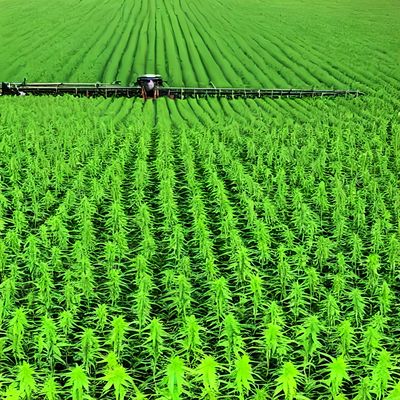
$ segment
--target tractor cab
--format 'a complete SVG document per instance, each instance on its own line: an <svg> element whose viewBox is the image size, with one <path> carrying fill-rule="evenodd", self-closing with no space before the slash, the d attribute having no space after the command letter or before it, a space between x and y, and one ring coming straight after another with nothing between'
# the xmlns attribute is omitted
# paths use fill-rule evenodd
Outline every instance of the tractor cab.
<svg viewBox="0 0 400 400"><path fill-rule="evenodd" d="M155 99L159 97L159 87L162 86L163 82L161 75L151 74L146 74L138 77L136 82L137 86L141 87L142 92L142 96L144 99L151 98Z"/></svg>

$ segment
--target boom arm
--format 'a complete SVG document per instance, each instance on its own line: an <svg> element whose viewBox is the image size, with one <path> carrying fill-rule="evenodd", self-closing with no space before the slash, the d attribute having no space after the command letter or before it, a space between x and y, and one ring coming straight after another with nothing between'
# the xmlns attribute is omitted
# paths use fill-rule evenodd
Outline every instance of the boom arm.
<svg viewBox="0 0 400 400"><path fill-rule="evenodd" d="M164 87L156 85L157 92L157 97L168 97L176 99L207 97L227 98L231 99L236 98L269 98L292 97L296 98L309 97L359 96L365 93L353 90L326 90L304 89L296 89L234 88L219 88L215 87L207 88L183 87ZM122 86L118 83L114 84L96 83L26 83L25 81L22 83L14 83L2 82L0 95L62 95L67 94L76 96L95 97L143 97L143 86Z"/></svg>
<svg viewBox="0 0 400 400"><path fill-rule="evenodd" d="M346 95L356 96L363 95L364 93L352 90L325 90L303 89L269 89L263 88L259 89L255 88L251 88L247 89L243 88L191 88L169 87L171 88L160 88L160 96L165 96L182 99L187 98L209 97L228 98L232 99L237 98L269 98L292 97L298 98L307 97L325 97L348 96Z"/></svg>

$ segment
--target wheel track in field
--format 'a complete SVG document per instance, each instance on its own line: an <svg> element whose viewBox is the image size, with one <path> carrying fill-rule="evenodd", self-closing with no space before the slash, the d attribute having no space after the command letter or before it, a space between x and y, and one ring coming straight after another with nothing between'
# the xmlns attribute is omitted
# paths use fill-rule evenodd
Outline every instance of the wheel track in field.
<svg viewBox="0 0 400 400"><path fill-rule="evenodd" d="M163 2L160 2L159 15L158 21L159 27L160 36L162 37L162 45L156 49L160 52L162 51L162 54L159 54L159 58L164 59L164 64L159 72L163 71L165 73L166 81L169 82L169 79L175 76L170 72L173 70L177 73L181 73L180 69L173 68L172 60L176 58L174 56L176 51L176 45L174 35L170 35L168 29L169 24L166 24L166 14ZM167 41L170 40L170 43Z"/></svg>
<svg viewBox="0 0 400 400"><path fill-rule="evenodd" d="M137 249L138 237L142 235L135 229L131 228L136 225L134 221L137 214L131 211L132 203L130 199L131 185L134 165L138 157L137 145L141 134L138 130L134 129L134 133L125 134L124 137L130 135L130 152L124 167L124 178L122 186L122 204L125 214L127 222L127 241L129 250L127 256L128 260L121 263L121 269L126 278L126 273L130 266L130 262L137 254ZM119 122L119 127L125 131L126 131L130 120L133 119L133 111L137 109L137 112L143 112L144 103L140 104L140 100L136 99L130 104L127 103L127 99L124 99L122 108L123 112ZM125 311L127 315L131 314L131 305L125 307ZM126 298L128 298L130 293L128 289L126 292ZM120 299L120 302L126 302L126 299ZM127 287L132 286L132 281L130 285L126 285ZM121 304L121 309L124 309Z"/></svg>
<svg viewBox="0 0 400 400"><path fill-rule="evenodd" d="M132 242L134 237L129 230L131 223L131 219L128 210L130 203L127 199L127 187L131 177L128 172L131 170L131 165L137 157L136 144L140 135L137 131L128 133L122 128L121 121L116 125L119 128L115 129L120 132L120 146L110 158L107 165L112 165L115 161L119 159L119 151L125 143L128 137L130 144L130 157L124 166L124 178L122 182L121 189L122 204L127 220L128 231L127 238L129 250L127 255L130 260L135 247ZM106 223L107 218L103 217L109 213L109 208L112 201L111 196L109 196L97 206L96 215L97 216L96 223L98 227L96 236L97 242L97 251L92 252L96 254L95 259L100 259L99 254L104 255L104 244L113 238ZM124 305L125 302L124 296L126 293L123 289L120 297L112 311L120 313L122 309L129 316L131 307ZM102 297L100 303L107 303L109 290L104 283L98 291ZM119 266L122 273L122 281L126 280L126 268L127 262L122 261L115 264ZM99 267L100 271L97 276L106 276L106 266L102 263ZM120 111L127 105L126 101L120 101L119 112L116 114L121 114L123 117L127 114ZM102 180L108 168L105 167L99 180ZM139 103L134 103L133 106L138 107Z"/></svg>
<svg viewBox="0 0 400 400"><path fill-rule="evenodd" d="M150 8L152 13L149 26L150 28L148 32L149 36L149 40L148 42L150 45L149 53L151 56L146 66L147 67L146 71L150 71L153 73L158 73L157 68L157 52L158 30L157 28L159 16L157 10L158 10L157 6L160 2L156 0L150 0L151 7Z"/></svg>
<svg viewBox="0 0 400 400"><path fill-rule="evenodd" d="M140 245L144 237L142 229L139 228L137 221L139 213L138 204L132 194L136 189L136 185L131 181L135 181L135 162L138 157L138 144L141 133L138 129L136 140L132 147L136 154L135 161L131 157L127 160L124 191L128 200L125 204L126 213L129 229L128 236L128 244L130 248L130 255L129 260L124 265L125 272L124 276L126 285L125 291L121 296L127 304L124 314L128 317L129 322L134 324L135 328L127 340L128 348L126 354L127 360L147 359L148 355L143 347L139 348L136 344L143 341L143 334L136 328L138 320L136 313L135 296L138 290L136 278L136 271L134 259L139 254L143 255ZM149 140L144 146L149 150L153 139L154 129L149 127L149 121L154 119L151 114L154 110L153 105L149 103L142 102L139 100L135 102L137 108L137 112L144 115L144 129L149 131ZM151 168L154 166L149 162L151 155L150 150L145 160L148 170L149 181L143 188L145 197L142 199L140 204L149 206L148 195L148 188L152 181ZM151 372L150 368L140 368L136 377L138 382L140 382L139 389L143 391L143 383L148 382L148 377ZM153 278L159 266L154 264L154 259L157 258L153 256L147 260ZM158 316L161 312L157 310L156 315L153 300L150 309L150 317ZM150 217L151 233L153 237L154 229L154 221L151 213ZM129 366L135 368L138 364L130 361Z"/></svg>
<svg viewBox="0 0 400 400"><path fill-rule="evenodd" d="M107 43L108 42L107 38L111 35L108 32L110 27L115 26L113 33L115 33L121 20L121 10L117 9L115 13L111 18L108 24L105 25L104 29L100 31L99 35L96 36L93 41L90 42L90 45L83 49L79 52L77 52L75 57L71 57L70 62L67 64L65 69L68 71L66 80L70 80L73 74L75 69L77 69L79 65L85 65L88 59L94 63L98 56L91 60L89 55L95 46L96 43ZM88 47L90 51L85 51ZM102 39L106 37L106 40Z"/></svg>
<svg viewBox="0 0 400 400"><path fill-rule="evenodd" d="M127 13L128 15L127 19L123 16L121 17L124 22L121 26L121 29L119 34L115 41L114 45L105 62L102 72L100 76L100 81L107 81L106 76L109 71L112 67L115 62L111 62L118 57L119 59L115 69L111 72L115 77L111 79L114 80L118 79L119 67L122 57L124 53L123 52L127 45L130 39L129 35L122 46L122 51L118 51L122 42L123 44L124 34L126 31L125 22L129 22L134 18L136 9L135 8L136 2L132 2L132 4ZM126 14L126 9L122 10L122 14ZM139 2L139 12L141 9L141 2ZM132 31L132 27L130 31Z"/></svg>
<svg viewBox="0 0 400 400"><path fill-rule="evenodd" d="M147 16L148 22L148 29L146 30L147 36L147 40L146 55L144 58L144 66L140 73L151 73L160 74L158 67L158 63L157 59L158 55L158 51L157 44L159 36L159 22L161 19L161 31L163 30L162 21L163 12L158 12L160 1L153 0L149 0L149 4ZM165 79L165 73L163 77Z"/></svg>
<svg viewBox="0 0 400 400"><path fill-rule="evenodd" d="M121 312L128 317L128 322L135 322L135 316L132 312L132 307L129 301L132 291L130 290L134 285L129 278L129 270L131 266L130 262L136 254L136 245L138 237L138 232L132 229L134 216L129 215L130 211L127 199L129 195L129 188L131 165L137 158L137 148L135 145L140 134L131 134L130 143L130 154L129 161L125 163L123 170L125 175L121 186L121 204L127 221L126 237L128 249L121 261L115 262L114 269L117 265L122 273L121 280L123 286L119 298L114 306L110 310L112 314L121 314ZM104 216L110 212L110 206L113 201L110 196L107 196L107 205L105 200L98 208L97 212L99 220L100 219L98 241L100 249L95 256L98 260L99 254L104 255L104 244L109 241L114 242L113 236L105 222ZM107 276L106 272L106 268L103 264L98 275L104 283L101 286L100 283L98 292L103 296L100 303L107 304L109 301L109 289L103 277ZM118 155L116 155L112 161L118 160ZM129 341L133 340L130 337Z"/></svg>
<svg viewBox="0 0 400 400"><path fill-rule="evenodd" d="M156 242L157 251L152 260L152 264L154 287L159 291L162 285L160 274L156 272L159 271L164 262L165 255L161 253L160 249L159 249L161 241L164 236L160 225L163 220L163 215L159 206L160 178L157 172L155 162L157 158L157 150L159 138L159 131L155 125L153 129L151 129L151 136L148 148L149 150L147 158L148 172L148 182L145 193L145 202L149 208L151 217L153 216L152 220L153 226L153 236L160 238ZM160 313L162 309L158 304L153 302L152 307L152 315ZM156 297L158 298L160 294Z"/></svg>

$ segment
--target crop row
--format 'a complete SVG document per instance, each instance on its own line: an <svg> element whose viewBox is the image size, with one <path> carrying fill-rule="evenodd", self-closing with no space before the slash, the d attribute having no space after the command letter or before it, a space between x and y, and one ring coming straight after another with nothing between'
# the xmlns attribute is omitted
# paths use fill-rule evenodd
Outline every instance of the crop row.
<svg viewBox="0 0 400 400"><path fill-rule="evenodd" d="M242 109L240 124L234 120L237 104L221 104L233 118L225 125L212 120L211 101L159 102L68 100L79 117L68 131L52 114L63 115L66 99L31 99L32 114L24 120L18 119L19 111L10 98L10 112L2 115L1 153L10 161L2 166L0 257L1 284L0 309L2 336L0 356L4 393L20 392L21 396L70 396L77 399L85 392L95 398L115 388L117 399L133 393L151 398L179 398L223 395L264 398L283 390L287 399L296 390L309 398L343 395L365 399L369 392L380 398L396 385L398 353L396 322L400 318L396 305L400 257L399 141L399 124L392 121L389 136L384 118L372 132L351 121L344 121L335 135L323 124L317 127L295 120L283 127L271 116L267 126ZM48 116L40 111L45 104L51 107ZM257 102L249 102L248 107L261 107ZM194 110L203 123L192 117Z"/></svg>

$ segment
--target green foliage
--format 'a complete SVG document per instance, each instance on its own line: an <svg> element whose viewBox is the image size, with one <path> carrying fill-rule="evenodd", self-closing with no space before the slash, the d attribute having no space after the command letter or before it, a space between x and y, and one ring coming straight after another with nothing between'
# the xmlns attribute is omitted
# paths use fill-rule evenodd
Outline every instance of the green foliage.
<svg viewBox="0 0 400 400"><path fill-rule="evenodd" d="M202 396L208 399L212 400L216 400L219 392L219 382L218 375L217 371L219 367L218 363L212 356L206 355L202 360L199 365L196 369L195 372L202 384Z"/></svg>
<svg viewBox="0 0 400 400"><path fill-rule="evenodd" d="M37 387L35 377L34 378L35 373L33 367L28 364L27 362L23 362L23 364L19 366L17 377L17 380L19 384L19 393L22 398L31 399L33 394L36 390Z"/></svg>
<svg viewBox="0 0 400 400"><path fill-rule="evenodd" d="M297 396L297 389L298 381L300 374L298 370L292 362L285 362L280 370L278 378L276 380L277 386L274 392L274 398L279 394L283 392L284 396L285 396L285 400L294 400Z"/></svg>
<svg viewBox="0 0 400 400"><path fill-rule="evenodd" d="M371 382L371 388L373 393L376 394L377 399L382 399L388 388L389 384L391 380L391 371L393 367L392 365L391 358L389 352L383 349L380 354L377 364L375 365L372 371Z"/></svg>
<svg viewBox="0 0 400 400"><path fill-rule="evenodd" d="M97 357L99 349L99 341L94 332L92 328L87 328L83 330L80 343L81 345L81 350L80 354L82 361L83 365L88 373L95 367Z"/></svg>
<svg viewBox="0 0 400 400"><path fill-rule="evenodd" d="M226 315L224 322L223 329L222 333L224 338L221 343L225 350L225 356L228 363L230 364L233 357L238 358L243 351L244 345L243 339L241 336L241 329L240 325L235 317L232 313Z"/></svg>
<svg viewBox="0 0 400 400"><path fill-rule="evenodd" d="M393 389L385 399L386 400L396 400L400 398L400 382L396 384L396 385Z"/></svg>
<svg viewBox="0 0 400 400"><path fill-rule="evenodd" d="M166 369L166 377L168 393L171 400L177 400L181 399L184 392L184 386L188 385L185 378L186 372L186 368L183 361L179 356L174 356L170 361Z"/></svg>
<svg viewBox="0 0 400 400"><path fill-rule="evenodd" d="M317 316L311 316L306 318L305 322L300 326L298 334L298 340L301 345L303 349L303 354L305 366L313 356L321 347L321 342L319 339L319 335L322 329L322 326Z"/></svg>
<svg viewBox="0 0 400 400"><path fill-rule="evenodd" d="M86 396L89 391L89 379L85 372L83 367L77 365L71 368L69 373L67 374L68 378L67 383L66 381L66 386L71 387L72 400L83 400L88 397Z"/></svg>
<svg viewBox="0 0 400 400"><path fill-rule="evenodd" d="M350 321L346 319L340 323L340 324L337 328L337 334L339 338L339 351L343 356L347 356L356 346L355 339L355 331Z"/></svg>
<svg viewBox="0 0 400 400"><path fill-rule="evenodd" d="M153 372L153 378L155 378L158 360L161 355L166 349L165 342L165 338L167 334L164 329L162 322L158 318L154 318L147 327L146 330L147 339L146 340L146 350L151 359L151 364Z"/></svg>
<svg viewBox="0 0 400 400"><path fill-rule="evenodd" d="M340 390L343 380L348 380L349 376L347 372L347 363L342 355L334 359L328 364L326 369L329 374L329 376L326 381L329 388L330 394L333 396L337 396L340 394Z"/></svg>
<svg viewBox="0 0 400 400"><path fill-rule="evenodd" d="M284 334L281 327L279 325L272 323L268 323L267 327L264 331L264 337L263 344L265 349L266 355L266 360L269 367L271 358L275 357L279 360L282 360L286 355L290 349L289 343L290 341Z"/></svg>
<svg viewBox="0 0 400 400"><path fill-rule="evenodd" d="M126 334L127 334L129 329L129 325L122 316L114 317L111 323L112 327L109 338L109 341L112 347L113 351L116 355L119 360L121 358L124 347L126 346L125 341Z"/></svg>
<svg viewBox="0 0 400 400"><path fill-rule="evenodd" d="M191 315L185 318L184 325L182 329L182 347L187 358L187 362L191 365L191 361L197 357L202 354L202 344L201 335L204 330L199 324L195 316Z"/></svg>
<svg viewBox="0 0 400 400"><path fill-rule="evenodd" d="M215 87L271 88L360 89L367 96L331 98L323 97L288 99L274 91L275 98L218 98L196 96L184 100L165 97L149 102L138 98L51 96L0 96L0 399L150 399L320 399L379 400L399 398L400 310L398 306L400 253L400 141L398 43L398 3L392 2L331 0L327 6L315 1L104 1L47 2L2 0L0 16L0 80L13 82L26 76L28 82L120 82L133 85L137 76L148 71L162 74L166 86Z"/></svg>
<svg viewBox="0 0 400 400"><path fill-rule="evenodd" d="M242 356L235 361L235 369L233 374L234 378L235 385L235 389L239 394L239 399L244 399L246 394L249 392L251 385L254 381L250 359L247 354L243 354Z"/></svg>
<svg viewBox="0 0 400 400"><path fill-rule="evenodd" d="M24 351L23 348L23 340L25 331L28 324L28 320L24 308L19 308L15 310L14 315L9 321L8 334L9 338L12 342L11 346L13 353L15 359L18 360L22 359Z"/></svg>
<svg viewBox="0 0 400 400"><path fill-rule="evenodd" d="M59 391L60 393L60 387L56 380L54 376L49 376L45 381L43 385L42 392L42 394L46 400L56 400L60 398Z"/></svg>
<svg viewBox="0 0 400 400"><path fill-rule="evenodd" d="M111 388L115 389L114 390L115 400L124 400L128 388L133 385L132 379L128 374L126 370L123 366L119 365L115 365L107 370L106 369L105 375L101 379L105 381L106 383L103 390L106 392Z"/></svg>

